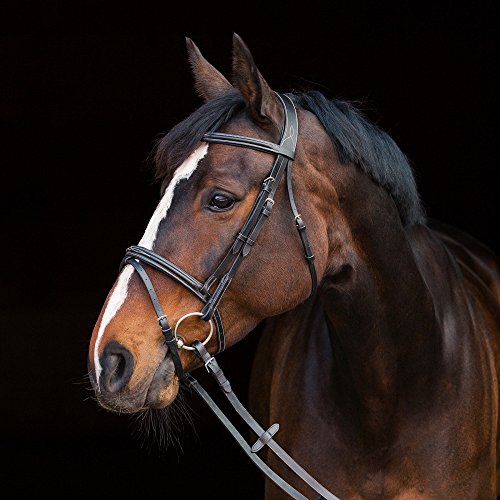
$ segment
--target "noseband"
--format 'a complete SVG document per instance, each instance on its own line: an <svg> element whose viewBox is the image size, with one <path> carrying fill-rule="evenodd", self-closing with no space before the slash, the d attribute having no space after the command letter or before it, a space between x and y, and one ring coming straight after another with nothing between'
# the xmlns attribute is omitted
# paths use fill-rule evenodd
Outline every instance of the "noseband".
<svg viewBox="0 0 500 500"><path fill-rule="evenodd" d="M298 136L298 124L297 113L292 100L286 94L276 94L284 109L284 120L279 144L244 136L214 132L203 135L204 142L248 148L275 155L275 160L269 174L265 179L247 218L228 251L211 275L202 283L175 264L145 247L133 246L128 248L119 269L129 263L136 270L147 290L174 364L176 373L180 381L195 391L205 402L226 427L254 463L273 481L293 498L307 499L268 467L256 454L266 445L301 478L323 498L331 500L337 499L292 459L272 438L279 428L279 424L274 424L266 431L258 424L239 401L215 359L204 346L211 339L214 323L218 342L217 354L225 349L225 337L223 324L218 306L224 294L244 259L248 256L265 222L271 214L275 202L274 197L281 180L286 175L287 191L294 222L303 246L311 277L311 296L315 294L317 287L317 277L314 264L314 256L308 241L305 225L295 203L292 184L292 168ZM193 350L202 361L209 372L215 379L233 407L259 438L251 448L206 392L190 374L183 371L179 353L180 349ZM142 264L147 265L166 275L186 288L203 302L204 306L200 312L188 313L179 320L173 332L151 281ZM203 320L210 322L210 335L202 342L196 340L189 346L177 332L178 325L189 316L198 316Z"/></svg>

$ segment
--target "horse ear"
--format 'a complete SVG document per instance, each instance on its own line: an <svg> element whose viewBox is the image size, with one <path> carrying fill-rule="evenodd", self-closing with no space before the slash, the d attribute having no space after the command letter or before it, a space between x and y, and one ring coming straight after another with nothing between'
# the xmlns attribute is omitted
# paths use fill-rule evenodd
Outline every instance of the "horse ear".
<svg viewBox="0 0 500 500"><path fill-rule="evenodd" d="M274 125L280 128L282 119L282 108L276 96L262 76L254 62L251 52L241 38L235 33L233 36L233 45L232 80L233 86L239 90L245 99L252 118L259 124L263 126Z"/></svg>
<svg viewBox="0 0 500 500"><path fill-rule="evenodd" d="M190 63L195 82L195 88L197 92L204 101L207 101L223 94L233 88L224 76L203 57L200 51L191 39L186 37L186 44Z"/></svg>

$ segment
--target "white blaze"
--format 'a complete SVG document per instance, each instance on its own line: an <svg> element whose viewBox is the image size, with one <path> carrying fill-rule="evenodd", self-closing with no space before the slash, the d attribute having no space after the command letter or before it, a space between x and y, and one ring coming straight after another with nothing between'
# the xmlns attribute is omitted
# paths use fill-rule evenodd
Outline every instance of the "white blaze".
<svg viewBox="0 0 500 500"><path fill-rule="evenodd" d="M175 188L181 180L189 179L196 169L200 160L207 154L208 148L208 144L203 144L196 149L176 170L173 177L148 224L144 234L138 245L152 249L155 242L160 224L166 216L171 204L174 194ZM99 380L102 369L99 360L99 346L104 332L107 326L116 314L126 300L128 293L128 286L134 270L132 266L126 265L122 270L120 274L116 285L107 303L99 328L95 345L94 354L94 362L96 373L97 384L99 385Z"/></svg>

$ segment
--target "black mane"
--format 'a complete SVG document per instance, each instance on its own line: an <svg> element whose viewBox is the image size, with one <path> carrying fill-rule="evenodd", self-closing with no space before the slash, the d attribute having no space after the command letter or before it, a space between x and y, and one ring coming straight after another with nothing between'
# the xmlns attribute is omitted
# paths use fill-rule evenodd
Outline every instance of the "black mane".
<svg viewBox="0 0 500 500"><path fill-rule="evenodd" d="M390 136L378 127L370 123L348 102L336 100L329 100L316 90L303 93L295 93L290 96L298 106L313 113L319 119L335 146L341 163L354 163L389 192L395 203L404 226L424 222L425 216L421 205L412 170L405 156ZM241 95L236 91L231 91L218 98L208 101L187 118L171 129L169 133L159 141L155 149L154 160L157 179L164 179L172 174L172 169L182 163L195 148L206 132L219 129L245 107L245 103Z"/></svg>

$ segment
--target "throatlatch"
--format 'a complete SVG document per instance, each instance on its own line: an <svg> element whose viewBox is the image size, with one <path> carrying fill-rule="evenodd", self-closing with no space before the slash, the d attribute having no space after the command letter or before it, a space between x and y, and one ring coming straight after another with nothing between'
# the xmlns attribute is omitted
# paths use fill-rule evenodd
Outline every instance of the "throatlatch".
<svg viewBox="0 0 500 500"><path fill-rule="evenodd" d="M247 218L228 251L213 273L202 283L172 262L144 247L134 246L127 249L121 268L127 264L132 265L145 285L173 360L175 370L179 380L198 394L228 430L252 461L270 479L293 498L302 500L307 499L265 464L256 453L267 445L287 466L324 499L333 500L338 499L326 489L299 465L274 441L273 437L279 429L279 424L274 424L266 431L258 424L232 391L231 386L214 357L204 346L211 337L214 323L218 342L217 354L225 349L225 336L222 320L217 307L244 258L248 256L267 218L271 215L276 191L282 178L286 175L287 191L295 225L301 240L311 276L311 295L315 294L317 287L317 277L314 264L314 257L307 237L306 226L297 208L293 194L292 177L292 168L298 136L298 122L296 109L290 96L276 94L284 109L284 122L279 144L244 136L214 132L206 133L202 140L212 143L248 148L272 154L276 157L270 172L265 179ZM253 446L249 445L197 381L188 373L183 372L179 349L193 350L216 381L234 409L258 437ZM144 268L143 263L161 272L188 289L205 304L201 312L190 313L180 318L173 332L152 283ZM193 314L210 323L210 335L202 342L196 340L190 346L176 333L179 323Z"/></svg>

